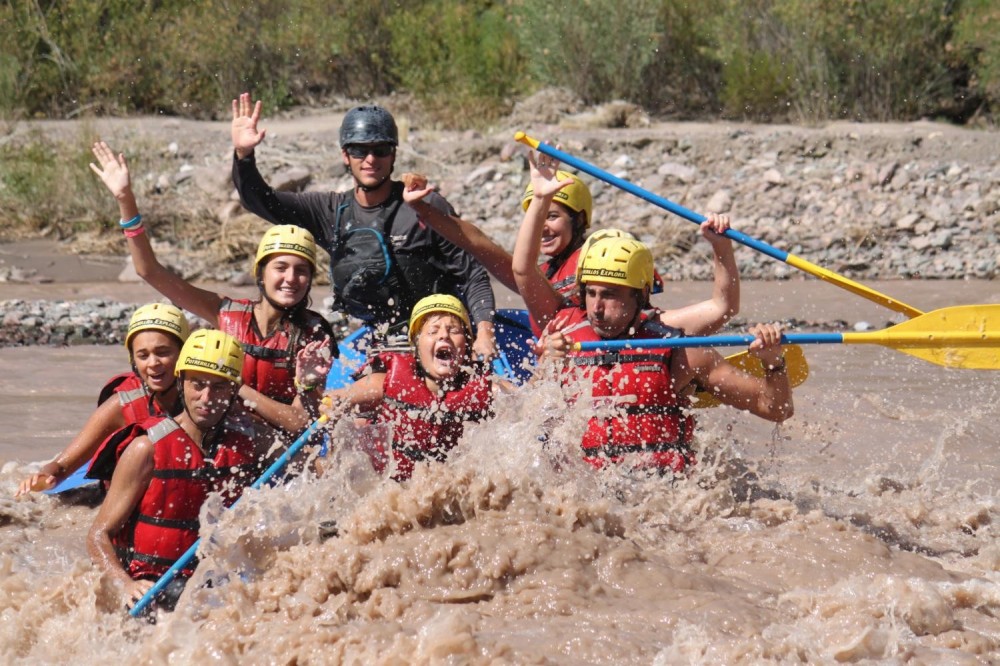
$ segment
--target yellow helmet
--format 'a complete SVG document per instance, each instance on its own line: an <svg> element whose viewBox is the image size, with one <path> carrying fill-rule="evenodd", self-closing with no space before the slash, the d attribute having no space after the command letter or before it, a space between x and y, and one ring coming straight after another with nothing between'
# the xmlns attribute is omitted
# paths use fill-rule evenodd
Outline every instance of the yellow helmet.
<svg viewBox="0 0 1000 666"><path fill-rule="evenodd" d="M244 357L244 353L239 343L234 337L219 330L202 329L195 332L187 339L181 351L180 356L175 368L175 375L179 376L182 370L191 370L205 372L236 382L240 382Z"/></svg>
<svg viewBox="0 0 1000 666"><path fill-rule="evenodd" d="M577 273L577 283L584 284L591 282L601 282L626 286L641 290L652 287L654 276L654 264L651 252L645 245L633 238L617 237L606 237L591 244L579 261Z"/></svg>
<svg viewBox="0 0 1000 666"><path fill-rule="evenodd" d="M190 332L189 323L181 310L172 304L158 303L152 303L138 307L132 315L125 337L125 347L130 350L130 344L133 337L140 332L147 330L159 330L173 335L179 339L182 344L187 340Z"/></svg>
<svg viewBox="0 0 1000 666"><path fill-rule="evenodd" d="M613 228L611 229L603 229L597 230L590 234L585 240L580 249L579 257L585 257L591 245L605 238L623 238L637 240L634 235L629 232ZM576 270L579 274L579 263Z"/></svg>
<svg viewBox="0 0 1000 666"><path fill-rule="evenodd" d="M471 332L471 324L469 316L462 302L454 296L445 294L433 294L423 298L415 304L412 310L408 328L408 337L410 344L414 344L415 339L425 317L436 312L451 314L460 318L464 324L467 330Z"/></svg>
<svg viewBox="0 0 1000 666"><path fill-rule="evenodd" d="M589 228L592 218L593 201L591 193L585 184L580 180L579 176L561 170L556 172L556 177L560 182L571 178L574 182L554 194L553 200L564 205L573 211L585 213L584 229ZM522 197L522 209L526 211L533 198L533 188L530 181Z"/></svg>
<svg viewBox="0 0 1000 666"><path fill-rule="evenodd" d="M253 267L253 274L256 275L263 259L274 254L292 254L306 259L311 266L314 273L316 269L316 245L314 237L308 230L292 225L278 225L272 227L265 232L259 244Z"/></svg>

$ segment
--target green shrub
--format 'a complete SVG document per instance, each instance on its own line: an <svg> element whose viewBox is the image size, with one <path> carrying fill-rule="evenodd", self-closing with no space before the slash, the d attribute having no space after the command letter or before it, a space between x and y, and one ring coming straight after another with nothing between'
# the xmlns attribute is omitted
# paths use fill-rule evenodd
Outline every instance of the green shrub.
<svg viewBox="0 0 1000 666"><path fill-rule="evenodd" d="M627 3L616 0L581 0L569 3L555 3L545 0L523 0L516 9L518 37L532 75L541 85L566 87L574 91L587 103L598 103L618 99L641 102L642 92L648 88L644 75L645 68L656 60L661 37L659 15L661 3L656 0L633 0Z"/></svg>
<svg viewBox="0 0 1000 666"><path fill-rule="evenodd" d="M716 38L711 29L713 20L720 10L723 0L705 0L696 3L661 1L657 22L658 40L653 58L642 71L642 84L637 102L652 112L692 117L703 117L707 114L713 115L719 112L719 92L721 85L721 65L716 52Z"/></svg>
<svg viewBox="0 0 1000 666"><path fill-rule="evenodd" d="M833 118L868 120L910 119L923 116L968 117L970 105L988 114L1000 93L1000 8L994 0L633 0L576 0L556 3L549 0L379 0L261 0L235 3L230 0L7 0L0 5L0 117L70 117L82 114L168 113L191 117L226 118L232 97L248 89L271 109L347 97L368 99L398 91L415 93L445 125L483 124L508 110L513 100L548 85L570 88L588 104L626 98L653 112L693 117L712 115L807 122Z"/></svg>
<svg viewBox="0 0 1000 666"><path fill-rule="evenodd" d="M961 3L955 32L956 58L960 64L967 64L970 71L970 86L987 100L991 100L995 106L1000 100L1000 6L994 0L966 0Z"/></svg>
<svg viewBox="0 0 1000 666"><path fill-rule="evenodd" d="M504 5L482 0L475 2L455 2L451 0L431 0L411 6L409 11L396 13L390 20L392 55L390 70L404 87L416 95L427 107L447 123L485 124L509 109L522 78L523 60Z"/></svg>
<svg viewBox="0 0 1000 666"><path fill-rule="evenodd" d="M757 119L772 119L784 109L791 120L808 121L839 117L870 120L907 119L935 113L952 93L952 76L946 55L950 26L946 11L949 0L729 0L727 9L720 14L714 30L721 38L724 26L730 26L729 40L718 42L724 65L722 94L728 114Z"/></svg>
<svg viewBox="0 0 1000 666"><path fill-rule="evenodd" d="M37 230L48 227L55 229L58 236L65 236L84 229L95 229L103 224L100 212L108 209L107 194L87 166L93 159L89 149L92 132L85 126L73 142L65 142L36 129L0 144L0 222L8 229L19 226Z"/></svg>

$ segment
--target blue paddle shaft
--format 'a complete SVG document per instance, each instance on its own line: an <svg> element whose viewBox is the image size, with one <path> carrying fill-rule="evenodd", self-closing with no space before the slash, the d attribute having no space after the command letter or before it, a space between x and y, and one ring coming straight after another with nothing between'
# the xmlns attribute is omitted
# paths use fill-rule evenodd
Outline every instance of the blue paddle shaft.
<svg viewBox="0 0 1000 666"><path fill-rule="evenodd" d="M699 225L707 220L705 216L690 210L603 170L543 142L538 142L537 150L577 169L617 187L670 212ZM722 235L780 261L787 262L788 253L731 228L725 231Z"/></svg>
<svg viewBox="0 0 1000 666"><path fill-rule="evenodd" d="M727 335L722 336L709 336L657 339L611 340L579 343L579 350L586 351L668 348L683 348L729 346L743 346L748 345L756 338L751 335ZM781 344L826 344L843 342L843 333L803 333L801 334L785 334L781 336Z"/></svg>
<svg viewBox="0 0 1000 666"><path fill-rule="evenodd" d="M128 612L133 617L137 617L160 593L191 561L196 555L201 540L199 537L189 548L158 580ZM325 423L326 419L321 417L312 423L278 459L252 484L251 488L258 489L280 471L298 451L306 445L313 434Z"/></svg>

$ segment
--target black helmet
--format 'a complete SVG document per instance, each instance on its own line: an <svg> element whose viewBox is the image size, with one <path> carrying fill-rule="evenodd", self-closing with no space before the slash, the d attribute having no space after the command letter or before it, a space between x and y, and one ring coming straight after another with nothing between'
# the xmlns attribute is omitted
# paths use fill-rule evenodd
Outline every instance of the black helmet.
<svg viewBox="0 0 1000 666"><path fill-rule="evenodd" d="M345 116L340 129L340 148L353 144L365 144L388 143L398 146L398 129L392 116L385 108L375 105L368 105L352 108Z"/></svg>

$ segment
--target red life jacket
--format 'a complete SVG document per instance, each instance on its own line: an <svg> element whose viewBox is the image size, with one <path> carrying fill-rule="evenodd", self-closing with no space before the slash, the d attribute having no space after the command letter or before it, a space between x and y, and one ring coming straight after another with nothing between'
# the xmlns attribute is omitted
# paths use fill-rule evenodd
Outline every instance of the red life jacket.
<svg viewBox="0 0 1000 666"><path fill-rule="evenodd" d="M407 353L387 353L380 356L387 372L383 389L383 400L380 410L380 420L390 424L393 430L393 452L396 463L395 480L405 480L412 475L414 463L428 459L444 461L449 450L455 446L463 433L467 421L481 421L489 415L492 398L492 386L490 378L483 374L471 375L461 388L446 393L443 397L432 394L419 374L415 356Z"/></svg>
<svg viewBox="0 0 1000 666"><path fill-rule="evenodd" d="M118 397L125 423L130 424L140 422L152 416L160 416L167 415L162 409L139 376L133 371L114 376L103 386L98 399L98 407L114 394Z"/></svg>
<svg viewBox="0 0 1000 666"><path fill-rule="evenodd" d="M92 467L100 451L112 442L111 446L116 447L118 442L131 436L129 432L129 427L155 416L169 416L160 407L153 394L149 392L145 384L135 372L128 372L117 375L110 379L102 389L98 402L98 406L102 404L113 395L117 396L120 404L125 426L109 435L98 447L88 464Z"/></svg>
<svg viewBox="0 0 1000 666"><path fill-rule="evenodd" d="M119 442L114 452L116 462L126 448L136 437L145 434L154 445L154 466L152 478L126 528L121 531L114 543L132 579L159 578L198 539L200 508L211 492L222 492L227 507L237 500L243 489L254 481L257 461L254 455L253 430L248 423L229 418L220 428L221 437L211 458L207 458L175 420L164 417L154 417L131 427L131 434ZM192 575L193 563L181 575Z"/></svg>
<svg viewBox="0 0 1000 666"><path fill-rule="evenodd" d="M565 261L565 262L549 276L551 259L546 261L539 266L539 270L544 274L555 289L564 297L572 300L574 305L579 303L578 292L576 288L576 275L577 267L580 257L581 248L577 248Z"/></svg>
<svg viewBox="0 0 1000 666"><path fill-rule="evenodd" d="M319 314L307 310L305 314L306 325L302 329L286 319L277 330L267 337L261 336L254 318L254 301L247 299L235 299L224 298L218 316L218 328L233 336L240 342L245 354L242 375L242 382L268 397L285 404L291 404L297 393L294 385L295 367L295 356L300 349L310 342L323 339L328 335L326 322ZM332 345L334 354L337 345Z"/></svg>
<svg viewBox="0 0 1000 666"><path fill-rule="evenodd" d="M610 352L574 352L570 354L572 364L565 372L578 376L581 372L593 381L592 397L598 410L611 413L607 416L594 416L589 419L582 443L585 461L599 469L609 462L620 462L626 454L640 454L639 466L679 472L695 461L690 445L695 427L694 418L684 411L688 401L674 393L670 374L671 350L626 350ZM584 310L577 308L562 332L574 342L598 341L602 339L590 326ZM643 312L639 329L629 338L636 339L681 335L680 331L661 325L654 313Z"/></svg>

